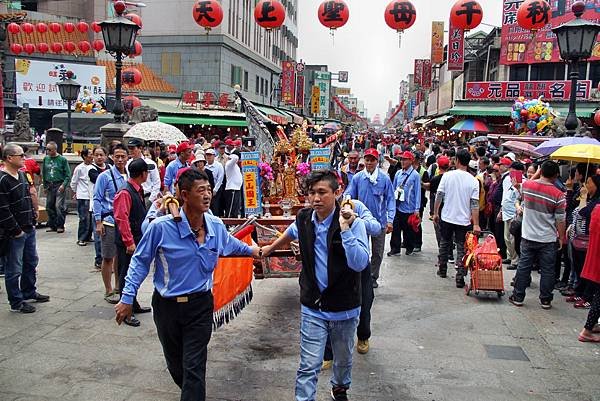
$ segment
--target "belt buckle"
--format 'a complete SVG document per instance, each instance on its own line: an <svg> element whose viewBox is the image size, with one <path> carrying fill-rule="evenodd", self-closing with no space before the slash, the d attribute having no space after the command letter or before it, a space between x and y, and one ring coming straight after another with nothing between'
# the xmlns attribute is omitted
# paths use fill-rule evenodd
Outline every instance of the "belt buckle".
<svg viewBox="0 0 600 401"><path fill-rule="evenodd" d="M186 296L180 296L182 297L177 297L176 300L177 303L187 303L188 301L188 297Z"/></svg>

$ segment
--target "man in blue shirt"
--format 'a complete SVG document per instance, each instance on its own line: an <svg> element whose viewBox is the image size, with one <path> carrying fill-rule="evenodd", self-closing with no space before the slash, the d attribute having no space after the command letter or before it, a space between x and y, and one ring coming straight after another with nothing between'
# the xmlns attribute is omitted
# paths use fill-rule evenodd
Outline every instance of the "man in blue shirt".
<svg viewBox="0 0 600 401"><path fill-rule="evenodd" d="M181 211L182 222L177 223L171 215L160 217L151 223L140 241L132 258L120 301L115 307L117 324L132 316L132 304L142 283L148 274L151 264L156 263L153 280L155 289L152 302L154 319L169 371L174 381L181 389L181 400L206 401L206 374L207 346L212 333L213 317L212 275L220 255L259 256L259 247L251 247L229 235L222 221L209 213L212 194L207 175L202 171L190 170L181 174L177 184L183 204Z"/></svg>
<svg viewBox="0 0 600 401"><path fill-rule="evenodd" d="M176 150L177 158L168 164L165 170L164 185L165 190L173 194L175 193L175 179L179 170L186 167L190 167L189 161L193 148L188 142L184 142L179 144Z"/></svg>
<svg viewBox="0 0 600 401"><path fill-rule="evenodd" d="M369 262L369 252L368 239L364 222L353 213L348 214L341 212L335 198L341 194L336 173L332 171L317 171L310 174L306 180L311 208L300 210L295 221L277 241L262 249L265 257L274 250L287 245L295 239L299 240L303 267L300 276L301 326L301 345L300 366L297 372L295 393L296 401L315 401L317 381L322 364L327 338L330 337L334 358L331 396L335 401L347 400L347 391L351 384L352 354L354 346L354 335L359 319L361 300L360 272L366 268Z"/></svg>
<svg viewBox="0 0 600 401"><path fill-rule="evenodd" d="M115 283L114 290L111 284L111 275L116 267L115 259L117 251L115 241L115 223L113 209L113 204L116 193L126 185L127 173L125 168L128 157L128 153L126 147L121 144L116 144L112 149L112 158L115 164L99 175L94 186L93 205L93 214L96 226L96 232L101 241L101 253L102 259L101 270L105 291L104 299L109 303L114 304L118 302L119 296L117 292L118 288L118 272L114 271Z"/></svg>
<svg viewBox="0 0 600 401"><path fill-rule="evenodd" d="M415 249L416 234L409 222L409 218L413 215L419 218L419 214L421 201L421 179L419 173L413 168L414 156L410 151L405 151L401 155L402 170L397 172L394 179L393 186L395 193L397 209L393 224L393 230L390 242L391 251L387 255L392 256L399 255L401 250L403 236L406 250L406 255L411 255Z"/></svg>

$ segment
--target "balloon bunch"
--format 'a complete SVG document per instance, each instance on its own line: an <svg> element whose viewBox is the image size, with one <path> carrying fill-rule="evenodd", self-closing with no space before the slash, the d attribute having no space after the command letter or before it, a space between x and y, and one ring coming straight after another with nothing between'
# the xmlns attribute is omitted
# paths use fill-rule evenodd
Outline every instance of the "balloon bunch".
<svg viewBox="0 0 600 401"><path fill-rule="evenodd" d="M106 114L107 112L103 105L101 101L97 101L92 99L90 91L88 89L84 89L82 98L75 103L75 112L84 113L102 114Z"/></svg>
<svg viewBox="0 0 600 401"><path fill-rule="evenodd" d="M548 103L543 102L541 97L538 99L526 99L521 96L515 101L511 115L513 120L511 125L518 134L535 134L543 132L548 127L551 125L554 119L553 110Z"/></svg>

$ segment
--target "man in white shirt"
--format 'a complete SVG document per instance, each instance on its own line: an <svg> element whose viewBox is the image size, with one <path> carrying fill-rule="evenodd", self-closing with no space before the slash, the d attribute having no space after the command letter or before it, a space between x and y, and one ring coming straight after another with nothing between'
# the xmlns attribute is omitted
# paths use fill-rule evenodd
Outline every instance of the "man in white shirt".
<svg viewBox="0 0 600 401"><path fill-rule="evenodd" d="M160 192L161 184L160 174L155 162L143 156L144 141L137 138L130 138L127 147L131 158L127 161L126 170L129 176L129 165L132 160L143 158L146 163L154 166L149 172L148 178L142 185L144 192L145 201L147 207L157 199Z"/></svg>
<svg viewBox="0 0 600 401"><path fill-rule="evenodd" d="M241 203L241 190L243 183L243 179L240 167L239 167L238 162L240 159L240 153L238 150L234 150L230 155L225 165L225 172L226 182L224 198L225 208L225 217L237 217L240 215Z"/></svg>
<svg viewBox="0 0 600 401"><path fill-rule="evenodd" d="M70 185L73 192L73 198L77 200L77 204L79 220L78 231L78 239L77 244L80 246L86 246L92 239L93 227L91 223L91 210L90 199L92 199L93 189L93 185L90 181L89 176L89 172L92 167L93 155L89 149L82 149L81 154L83 162L74 169Z"/></svg>
<svg viewBox="0 0 600 401"><path fill-rule="evenodd" d="M223 184L225 173L223 165L216 160L216 152L214 148L210 148L205 151L206 164L205 168L213 173L214 182L213 197L211 203L211 210L215 216L222 216L223 206L222 199L223 201L224 188Z"/></svg>
<svg viewBox="0 0 600 401"><path fill-rule="evenodd" d="M445 173L442 178L436 194L433 219L435 224L439 224L440 234L440 242L438 260L438 276L444 279L447 275L448 254L450 254L454 239L456 243L457 255L456 262L457 271L456 278L456 288L463 288L465 284L464 277L466 273L463 263L465 237L468 231L472 231L477 234L481 231L479 224L479 182L467 171L471 157L470 153L465 149L460 149L456 155L456 170Z"/></svg>

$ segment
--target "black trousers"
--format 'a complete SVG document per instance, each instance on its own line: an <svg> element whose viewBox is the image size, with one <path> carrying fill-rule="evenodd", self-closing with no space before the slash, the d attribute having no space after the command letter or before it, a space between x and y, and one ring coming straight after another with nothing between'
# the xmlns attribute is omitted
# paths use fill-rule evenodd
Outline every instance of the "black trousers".
<svg viewBox="0 0 600 401"><path fill-rule="evenodd" d="M404 244L407 251L411 252L415 249L416 233L408 223L408 218L414 213L404 213L397 211L393 223L393 230L390 242L391 252L400 252L402 245L402 240L404 235Z"/></svg>
<svg viewBox="0 0 600 401"><path fill-rule="evenodd" d="M211 337L213 321L213 297L211 292L202 293L187 302L180 303L175 300L164 298L154 291L152 303L154 320L157 328L157 333L162 346L168 369L174 381L181 389L180 401L206 401L206 375L207 347Z"/></svg>
<svg viewBox="0 0 600 401"><path fill-rule="evenodd" d="M507 256L507 252L506 245L504 239L504 226L503 222L496 222L496 218L499 213L501 208L495 205L494 210L493 216L490 218L494 220L493 230L492 231L495 237L499 251L499 252L504 260Z"/></svg>
<svg viewBox="0 0 600 401"><path fill-rule="evenodd" d="M237 218L240 213L241 203L241 190L225 190L224 194L224 198L225 210L224 217L233 218Z"/></svg>
<svg viewBox="0 0 600 401"><path fill-rule="evenodd" d="M222 217L224 208L223 201L224 189L225 188L221 187L218 192L214 193L211 201L211 205L210 208L213 214L214 215L218 217Z"/></svg>
<svg viewBox="0 0 600 401"><path fill-rule="evenodd" d="M120 244L116 244L117 252L117 262L119 278L119 287L122 291L125 286L125 279L127 275L130 262L131 262L132 255L127 254L126 247ZM134 309L140 306L138 302L137 298L134 298L133 305Z"/></svg>

